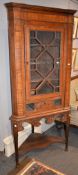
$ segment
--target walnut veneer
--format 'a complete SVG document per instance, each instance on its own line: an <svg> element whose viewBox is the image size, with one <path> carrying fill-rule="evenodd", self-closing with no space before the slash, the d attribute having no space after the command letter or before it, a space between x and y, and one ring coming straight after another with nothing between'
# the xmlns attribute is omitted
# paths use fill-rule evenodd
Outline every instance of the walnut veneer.
<svg viewBox="0 0 78 175"><path fill-rule="evenodd" d="M51 8L35 6L23 4L9 3L6 5L8 13L9 33L10 57L11 86L12 88L12 114L11 118L14 138L15 148L16 162L18 165L18 131L23 130L22 123L26 121L32 124L32 131L34 134L34 126L40 125L40 119L45 118L46 123L50 123L56 120L60 121L64 123L66 150L68 146L68 128L70 121L69 114L70 108L69 104L70 94L69 95L70 89L70 83L71 61L72 35L73 25L73 14L76 12L73 10L68 10ZM42 147L46 146L52 142L61 141L61 138L57 138L48 137L43 139L43 137L37 136L33 138L30 136L27 141L26 146L27 151L32 149L41 147L40 141L41 139ZM29 145L31 139L31 143L29 147ZM37 138L37 141L34 139Z"/></svg>

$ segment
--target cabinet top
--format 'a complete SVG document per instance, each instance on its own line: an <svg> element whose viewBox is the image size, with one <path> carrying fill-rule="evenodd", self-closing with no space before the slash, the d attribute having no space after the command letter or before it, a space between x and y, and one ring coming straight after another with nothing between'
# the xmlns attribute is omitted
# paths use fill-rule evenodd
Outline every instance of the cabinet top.
<svg viewBox="0 0 78 175"><path fill-rule="evenodd" d="M47 7L32 5L24 4L9 2L11 3L7 3L4 5L8 8L19 8L27 10L36 11L47 12L49 12L52 13L50 12L61 13L66 15L70 14L68 15L73 15L76 11L77 10L65 9L55 8Z"/></svg>

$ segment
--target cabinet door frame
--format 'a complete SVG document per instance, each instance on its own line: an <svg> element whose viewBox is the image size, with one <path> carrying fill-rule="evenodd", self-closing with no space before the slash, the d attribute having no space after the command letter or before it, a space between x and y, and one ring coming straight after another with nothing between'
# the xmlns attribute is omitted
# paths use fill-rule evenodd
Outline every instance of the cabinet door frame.
<svg viewBox="0 0 78 175"><path fill-rule="evenodd" d="M67 57L66 59L66 53L65 55L66 49L66 38L65 40L66 34L66 25L61 23L60 24L58 23L46 23L45 25L45 22L38 22L32 21L34 22L28 22L25 26L24 31L25 29L25 64L26 70L25 68L26 76L26 103L34 102L36 101L40 101L41 99L45 99L44 100L48 98L61 98L62 100L62 104L64 103L64 99L65 83L65 75L66 61ZM31 30L36 30L40 31L38 30L45 31L52 31L61 32L61 44L60 48L61 52L60 51L61 55L60 70L60 91L58 92L46 94L37 95L33 96L35 95L30 95L30 80L31 82L30 77L30 31L33 31Z"/></svg>

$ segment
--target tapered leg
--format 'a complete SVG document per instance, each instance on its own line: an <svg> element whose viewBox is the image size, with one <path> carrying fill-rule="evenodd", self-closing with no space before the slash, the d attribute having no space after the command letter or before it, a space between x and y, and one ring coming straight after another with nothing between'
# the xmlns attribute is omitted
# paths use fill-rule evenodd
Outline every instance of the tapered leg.
<svg viewBox="0 0 78 175"><path fill-rule="evenodd" d="M32 133L34 133L34 126L32 124Z"/></svg>
<svg viewBox="0 0 78 175"><path fill-rule="evenodd" d="M64 127L65 137L65 151L68 151L68 142L69 130L69 124L68 123L64 123Z"/></svg>
<svg viewBox="0 0 78 175"><path fill-rule="evenodd" d="M61 122L55 121L56 126L55 124L56 128L57 130L58 128L58 130L63 128L63 126Z"/></svg>
<svg viewBox="0 0 78 175"><path fill-rule="evenodd" d="M19 160L18 149L18 125L17 124L13 124L13 130L14 142L15 150L15 154L16 166L19 164Z"/></svg>

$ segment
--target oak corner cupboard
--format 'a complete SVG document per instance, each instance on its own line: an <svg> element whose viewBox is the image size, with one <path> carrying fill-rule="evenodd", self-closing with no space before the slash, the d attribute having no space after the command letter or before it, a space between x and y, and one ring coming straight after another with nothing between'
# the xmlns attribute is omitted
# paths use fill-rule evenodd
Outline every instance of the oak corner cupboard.
<svg viewBox="0 0 78 175"><path fill-rule="evenodd" d="M45 123L50 123L56 120L60 121L64 124L65 136L65 148L67 151L68 145L68 129L70 122L69 112L70 110L69 100L70 96L69 94L70 90L70 83L71 61L72 35L73 25L73 15L75 12L75 10L71 10L51 8L45 7L14 3L8 3L4 5L6 5L8 13L9 36L10 54L10 66L11 78L12 100L12 114L11 119L13 131L14 139L16 160L16 164L18 164L19 158L18 151L26 149L26 151L30 151L32 149L41 148L42 143L42 147L47 146L51 143L58 142L62 142L64 138L58 137L38 135L34 133L34 126L38 126L40 123L40 119L45 118ZM22 123L24 122L31 123L32 127L32 133L29 137L24 146L24 143L18 150L18 132L23 129Z"/></svg>

